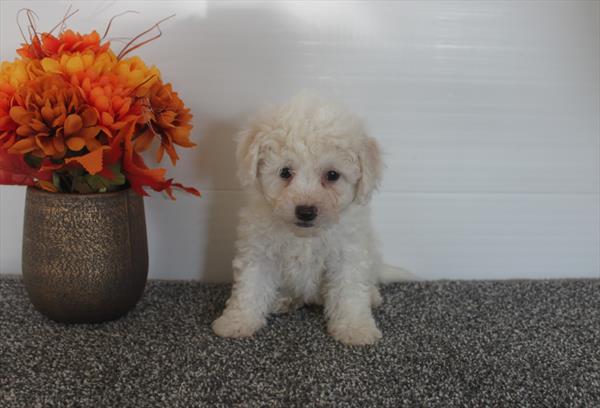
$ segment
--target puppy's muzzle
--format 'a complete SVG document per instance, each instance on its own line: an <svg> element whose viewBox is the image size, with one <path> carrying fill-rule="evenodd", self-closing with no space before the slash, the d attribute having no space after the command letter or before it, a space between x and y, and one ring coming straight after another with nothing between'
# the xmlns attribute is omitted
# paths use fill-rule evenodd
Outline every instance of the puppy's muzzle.
<svg viewBox="0 0 600 408"><path fill-rule="evenodd" d="M316 218L318 214L318 209L314 206L310 206L300 205L295 207L295 212L296 218L300 221L295 224L301 227L310 227L314 224L310 223Z"/></svg>

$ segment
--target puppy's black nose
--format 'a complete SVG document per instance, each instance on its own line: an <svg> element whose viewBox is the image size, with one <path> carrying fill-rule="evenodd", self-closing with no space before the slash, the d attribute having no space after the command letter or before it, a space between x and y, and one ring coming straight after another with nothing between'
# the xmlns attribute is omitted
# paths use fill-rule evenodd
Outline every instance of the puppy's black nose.
<svg viewBox="0 0 600 408"><path fill-rule="evenodd" d="M317 208L314 206L306 206L300 205L295 208L295 213L297 218L302 221L308 222L314 220L317 216Z"/></svg>

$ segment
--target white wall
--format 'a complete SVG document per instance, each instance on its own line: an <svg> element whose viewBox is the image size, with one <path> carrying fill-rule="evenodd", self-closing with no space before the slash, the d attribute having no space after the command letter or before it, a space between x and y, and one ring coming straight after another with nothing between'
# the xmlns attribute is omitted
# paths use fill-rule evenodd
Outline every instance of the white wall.
<svg viewBox="0 0 600 408"><path fill-rule="evenodd" d="M374 199L375 217L387 263L404 266L423 278L495 278L600 277L600 6L598 1L414 2L383 2L129 1L1 1L1 58L13 59L19 39L14 17L19 8L29 6L39 13L42 29L55 25L71 2L80 12L69 23L75 30L103 29L109 18L127 8L143 12L116 20L114 36L139 33L155 21L174 12L178 18L163 24L164 37L139 51L146 61L159 65L166 80L171 81L195 113L197 151L182 152L181 165L170 172L182 181L202 188L203 199L182 196L173 204L156 195L146 201L153 278L229 280L237 211L241 198L234 172L232 136L242 117L268 103L282 101L303 87L314 88L343 101L367 119L370 129L386 150L387 171L382 191ZM24 188L0 187L0 272L19 273Z"/></svg>

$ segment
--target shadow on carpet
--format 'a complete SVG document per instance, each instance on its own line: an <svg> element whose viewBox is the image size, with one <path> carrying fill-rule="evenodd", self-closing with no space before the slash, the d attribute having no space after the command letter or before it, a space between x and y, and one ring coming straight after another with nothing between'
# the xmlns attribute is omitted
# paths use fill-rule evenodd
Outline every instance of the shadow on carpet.
<svg viewBox="0 0 600 408"><path fill-rule="evenodd" d="M0 407L64 406L156 406L179 407L202 406L390 406L600 406L600 280L472 282L426 282L393 284L383 288L384 304L374 314L385 337L373 347L346 347L327 337L321 307L307 307L295 313L270 318L269 325L253 339L235 340L214 337L209 325L223 307L230 286L150 281L140 304L122 320L96 325L65 325L52 322L36 312L27 299L20 278L0 278Z"/></svg>

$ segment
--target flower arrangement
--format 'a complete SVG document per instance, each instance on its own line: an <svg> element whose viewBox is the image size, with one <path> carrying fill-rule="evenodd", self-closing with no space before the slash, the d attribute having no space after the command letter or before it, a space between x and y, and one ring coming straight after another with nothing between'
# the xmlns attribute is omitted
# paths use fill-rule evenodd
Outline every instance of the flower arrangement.
<svg viewBox="0 0 600 408"><path fill-rule="evenodd" d="M199 196L197 189L184 186L165 177L166 170L162 168L148 168L141 154L155 142L159 143L155 159L160 164L165 152L174 166L179 158L175 146L190 148L196 145L190 139L192 114L169 83L164 83L156 66L149 67L137 56L129 57L130 52L161 36L159 22L127 43L117 55L105 39L115 16L109 23L103 37L96 30L88 34L82 34L65 29L65 21L75 13L67 14L59 24L48 32L39 33L35 26L35 14L30 10L23 10L27 15L29 35L17 52L20 57L11 62L2 62L0 66L0 184L13 184L34 186L50 192L73 193L93 193L119 190L130 186L136 193L147 195L145 187L164 192L174 200L173 189L178 188ZM153 30L158 30L158 34L147 40L141 39Z"/></svg>

